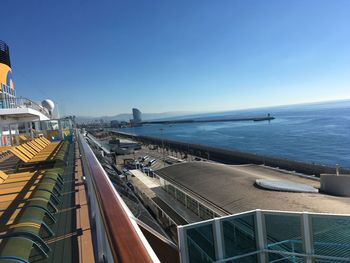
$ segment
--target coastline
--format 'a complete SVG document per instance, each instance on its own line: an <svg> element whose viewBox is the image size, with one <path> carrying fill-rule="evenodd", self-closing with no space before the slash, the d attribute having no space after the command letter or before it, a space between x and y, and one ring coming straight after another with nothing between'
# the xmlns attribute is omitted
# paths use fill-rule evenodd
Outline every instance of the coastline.
<svg viewBox="0 0 350 263"><path fill-rule="evenodd" d="M206 145L189 143L178 141L165 139L149 136L139 135L123 132L112 130L108 131L119 136L137 140L144 143L155 144L153 145L168 147L180 151L198 156L207 159L227 164L253 164L269 166L274 168L278 168L282 170L291 171L308 175L313 175L319 178L321 174L335 174L336 170L335 166L303 162L284 158L250 153L237 150L230 150ZM338 171L342 174L350 174L350 169L340 167Z"/></svg>

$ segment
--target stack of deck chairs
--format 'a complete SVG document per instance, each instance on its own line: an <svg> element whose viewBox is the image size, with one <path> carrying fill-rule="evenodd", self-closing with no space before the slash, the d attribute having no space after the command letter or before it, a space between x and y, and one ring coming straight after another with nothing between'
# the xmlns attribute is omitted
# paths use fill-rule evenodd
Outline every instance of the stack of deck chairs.
<svg viewBox="0 0 350 263"><path fill-rule="evenodd" d="M56 155L62 146L63 145L61 141L57 142L51 142L47 139L43 137L40 137L24 143L16 147L12 147L8 150L11 152L25 163L34 163L46 161L51 161L56 159Z"/></svg>
<svg viewBox="0 0 350 263"><path fill-rule="evenodd" d="M64 181L64 172L66 165L66 159L69 146L69 142L51 142L44 138L39 138L23 143L19 146L9 148L8 150L20 159L23 164L33 163L37 164L50 163L50 166L42 166L34 165L27 169L23 169L19 172L10 174L0 170L0 262L28 262L32 253L36 254L46 258L50 249L46 243L45 239L53 236L52 226L56 221L55 214L60 203Z"/></svg>

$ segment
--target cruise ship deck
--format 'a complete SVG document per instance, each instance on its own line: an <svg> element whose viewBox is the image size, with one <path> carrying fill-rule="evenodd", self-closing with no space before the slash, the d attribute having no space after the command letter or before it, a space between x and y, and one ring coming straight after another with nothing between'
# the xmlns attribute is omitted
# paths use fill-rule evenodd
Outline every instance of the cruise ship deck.
<svg viewBox="0 0 350 263"><path fill-rule="evenodd" d="M62 127L61 122L65 122L65 130L58 129L55 136L47 140L47 135L52 133L52 130L41 130L42 135L36 138L21 133L21 144L1 147L0 170L0 219L1 225L0 248L0 262L93 262L97 261L120 262L158 262L162 259L168 262L179 262L178 250L174 244L134 217L121 199L110 180L82 135L76 136L73 127L73 123L70 119L52 120L59 123L58 127ZM12 138L13 143L18 139Z"/></svg>
<svg viewBox="0 0 350 263"><path fill-rule="evenodd" d="M2 155L0 162L0 190L1 210L0 217L1 227L0 260L24 261L77 262L81 258L89 262L94 258L92 246L92 242L85 191L83 187L81 166L78 149L76 143L70 140L62 140L53 143L43 137L33 139L28 139L19 146L13 146L1 147ZM84 250L84 254L78 252Z"/></svg>
<svg viewBox="0 0 350 263"><path fill-rule="evenodd" d="M180 218L174 221L172 232L177 232L175 243L133 214L121 196L121 192L129 193L130 188L122 188L112 183L118 178L111 178L97 157L87 139L75 125L74 117L56 118L53 113L54 103L47 99L40 105L30 100L17 98L13 85L8 45L0 41L0 238L0 262L123 262L127 263L144 262L256 262L260 263L271 262L315 262L330 263L350 262L350 216L347 211L350 198L326 197L310 193L300 197L288 195L287 202L283 202L283 193L271 191L264 193L253 187L257 171L249 171L222 165L202 162L194 163L188 162L167 167L155 172L159 185L150 179L141 171L133 171L136 183L143 192L158 203L157 210L161 215L169 214L173 207L187 209L195 215L191 224ZM161 192L165 195L170 195L174 204L162 202L157 193ZM213 211L208 204L217 204ZM193 222L196 218L209 220ZM321 202L326 202L324 206L315 206ZM308 205L304 205L302 198L308 201ZM117 180L129 180L124 176ZM349 178L344 175L337 178ZM245 195L249 190L250 196Z"/></svg>

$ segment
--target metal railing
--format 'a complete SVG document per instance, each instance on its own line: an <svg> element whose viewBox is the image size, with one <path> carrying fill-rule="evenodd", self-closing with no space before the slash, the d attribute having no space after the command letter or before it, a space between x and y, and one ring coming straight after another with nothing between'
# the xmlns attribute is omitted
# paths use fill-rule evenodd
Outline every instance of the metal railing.
<svg viewBox="0 0 350 263"><path fill-rule="evenodd" d="M45 116L50 117L50 114L47 109L43 107L35 102L31 100L26 98L20 97L15 99L15 103L18 109L19 108L30 108L38 111L45 115Z"/></svg>
<svg viewBox="0 0 350 263"><path fill-rule="evenodd" d="M350 262L350 215L323 214L317 213L307 213L260 210L255 210L244 213L222 217L178 227L179 245L181 262L233 262L237 261L242 262L289 262L293 263L300 262Z"/></svg>
<svg viewBox="0 0 350 263"><path fill-rule="evenodd" d="M48 110L37 103L29 99L21 97L17 98L13 97L3 97L0 101L0 109L5 109L24 108L33 109L40 112L44 115L50 118L50 114ZM6 85L2 85L2 92L7 87ZM8 89L10 89L9 86Z"/></svg>
<svg viewBox="0 0 350 263"><path fill-rule="evenodd" d="M90 215L96 239L95 248L97 253L98 261L105 262L159 262L159 260L149 244L138 226L136 221L130 211L114 188L112 183L91 149L81 134L78 133L78 140L82 163L83 172L87 185Z"/></svg>

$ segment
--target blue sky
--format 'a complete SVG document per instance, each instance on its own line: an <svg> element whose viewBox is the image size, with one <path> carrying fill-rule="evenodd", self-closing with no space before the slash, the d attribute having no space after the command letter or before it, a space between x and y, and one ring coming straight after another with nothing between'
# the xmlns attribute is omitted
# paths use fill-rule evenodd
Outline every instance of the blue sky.
<svg viewBox="0 0 350 263"><path fill-rule="evenodd" d="M50 98L58 103L61 114L70 114L96 116L130 112L132 107L138 107L144 112L195 111L218 111L267 106L350 98L350 1L332 0L255 1L247 0L180 0L98 1L76 0L67 1L17 0L6 0L1 3L2 14L0 38L10 45L14 81L17 94L40 101L45 98Z"/></svg>

